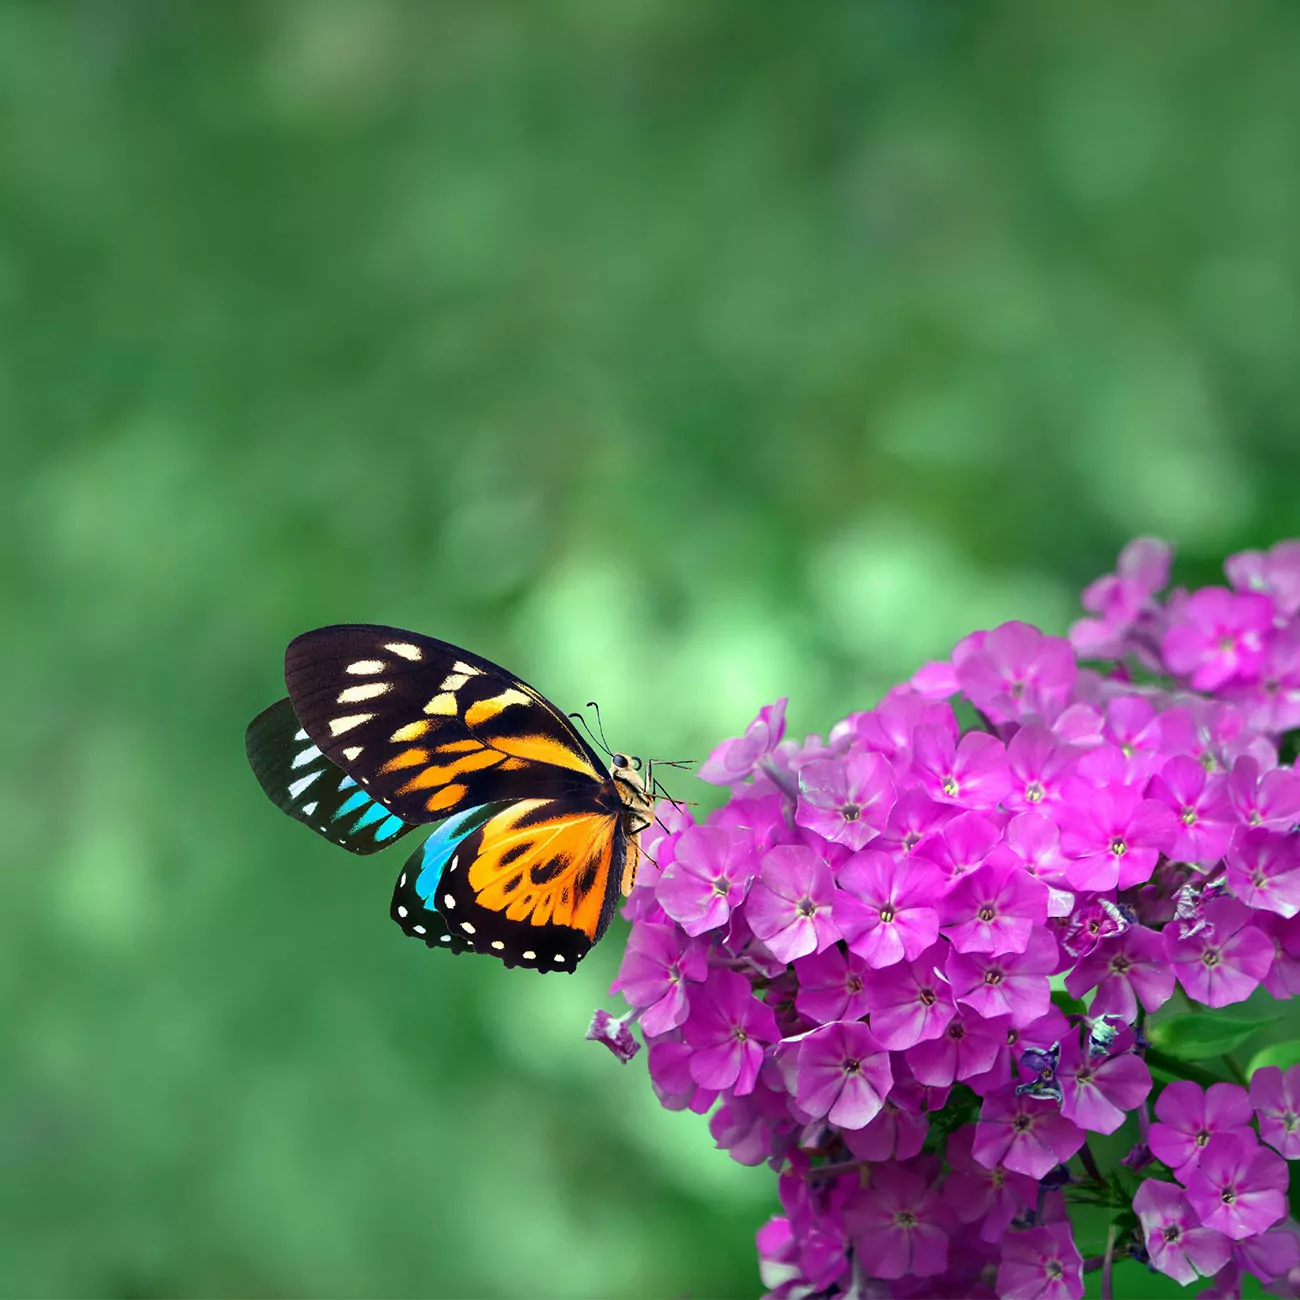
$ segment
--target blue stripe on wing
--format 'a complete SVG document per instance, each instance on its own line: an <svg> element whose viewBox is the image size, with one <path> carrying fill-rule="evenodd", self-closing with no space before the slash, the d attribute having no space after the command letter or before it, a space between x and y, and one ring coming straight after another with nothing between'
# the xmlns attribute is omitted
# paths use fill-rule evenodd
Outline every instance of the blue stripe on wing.
<svg viewBox="0 0 1300 1300"><path fill-rule="evenodd" d="M421 939L430 947L447 949L456 954L472 947L466 940L449 932L437 907L434 895L440 881L461 842L491 818L503 805L496 804L476 807L445 820L408 859L399 877L390 909L392 918L408 936Z"/></svg>

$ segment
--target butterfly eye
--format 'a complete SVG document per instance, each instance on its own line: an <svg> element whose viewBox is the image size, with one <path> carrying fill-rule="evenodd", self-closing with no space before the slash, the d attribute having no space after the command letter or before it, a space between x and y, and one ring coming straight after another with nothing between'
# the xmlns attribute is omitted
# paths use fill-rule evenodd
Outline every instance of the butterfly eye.
<svg viewBox="0 0 1300 1300"><path fill-rule="evenodd" d="M628 756L621 753L615 753L611 755L611 760L614 767L621 768L632 766Z"/></svg>

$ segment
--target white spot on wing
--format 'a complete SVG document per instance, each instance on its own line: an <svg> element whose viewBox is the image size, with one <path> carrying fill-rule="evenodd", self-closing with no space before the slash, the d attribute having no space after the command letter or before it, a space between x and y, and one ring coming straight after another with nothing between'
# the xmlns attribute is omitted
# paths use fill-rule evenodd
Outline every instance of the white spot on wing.
<svg viewBox="0 0 1300 1300"><path fill-rule="evenodd" d="M321 757L321 751L314 744L305 749L293 757L291 766L295 769L305 765L313 761L317 758Z"/></svg>
<svg viewBox="0 0 1300 1300"><path fill-rule="evenodd" d="M460 661L456 661L453 666L453 672L470 676L482 675L482 670Z"/></svg>
<svg viewBox="0 0 1300 1300"><path fill-rule="evenodd" d="M523 960L536 960L536 953L532 950L526 950L521 955Z"/></svg>
<svg viewBox="0 0 1300 1300"><path fill-rule="evenodd" d="M407 876L404 871L400 878L399 883L399 888L404 888L406 884Z"/></svg>
<svg viewBox="0 0 1300 1300"><path fill-rule="evenodd" d="M304 729L299 729L295 734L294 739L297 741L301 741L309 739L308 734Z"/></svg>
<svg viewBox="0 0 1300 1300"><path fill-rule="evenodd" d="M337 698L338 704L346 704L357 703L383 695L392 688L389 682L371 682L348 687L341 691Z"/></svg>
<svg viewBox="0 0 1300 1300"><path fill-rule="evenodd" d="M475 927L470 922L463 922L461 923L463 931L467 934L472 935L476 933Z"/></svg>
<svg viewBox="0 0 1300 1300"><path fill-rule="evenodd" d="M296 800L307 787L321 775L321 771L316 771L291 783L288 788L291 799Z"/></svg>
<svg viewBox="0 0 1300 1300"><path fill-rule="evenodd" d="M344 748L342 752L345 758L349 761L354 761L363 751L363 747L358 746Z"/></svg>
<svg viewBox="0 0 1300 1300"><path fill-rule="evenodd" d="M426 933L426 927L419 925L413 925L412 930L414 933L422 935Z"/></svg>
<svg viewBox="0 0 1300 1300"><path fill-rule="evenodd" d="M449 871L454 871L458 865L458 854L453 856L453 857L448 868Z"/></svg>
<svg viewBox="0 0 1300 1300"><path fill-rule="evenodd" d="M555 962L563 964L562 963L566 960L563 954L556 954L554 958Z"/></svg>
<svg viewBox="0 0 1300 1300"><path fill-rule="evenodd" d="M469 679L467 675L463 674L451 673L441 683L440 690L445 691L456 691L466 683Z"/></svg>
<svg viewBox="0 0 1300 1300"><path fill-rule="evenodd" d="M454 910L455 906L455 898L449 893L444 895L443 903L446 908Z"/></svg>
<svg viewBox="0 0 1300 1300"><path fill-rule="evenodd" d="M312 802L304 805L302 810L305 815L310 816L315 810L318 805L317 801L312 801Z"/></svg>
<svg viewBox="0 0 1300 1300"><path fill-rule="evenodd" d="M346 672L355 675L373 675L383 671L386 665L382 660L359 660L347 666Z"/></svg>
<svg viewBox="0 0 1300 1300"><path fill-rule="evenodd" d="M503 942L499 940L491 941L491 948L498 951L503 950L505 946Z"/></svg>
<svg viewBox="0 0 1300 1300"><path fill-rule="evenodd" d="M332 718L329 723L331 735L336 737L374 718L374 713L362 713Z"/></svg>
<svg viewBox="0 0 1300 1300"><path fill-rule="evenodd" d="M407 643L386 643L384 648L390 652L412 662L419 662L422 658L422 653L418 646Z"/></svg>
<svg viewBox="0 0 1300 1300"><path fill-rule="evenodd" d="M398 905L397 910L399 917L405 918L408 914L408 911L405 906Z"/></svg>
<svg viewBox="0 0 1300 1300"><path fill-rule="evenodd" d="M440 942L447 943L451 942L451 936L448 934L444 934L440 936Z"/></svg>

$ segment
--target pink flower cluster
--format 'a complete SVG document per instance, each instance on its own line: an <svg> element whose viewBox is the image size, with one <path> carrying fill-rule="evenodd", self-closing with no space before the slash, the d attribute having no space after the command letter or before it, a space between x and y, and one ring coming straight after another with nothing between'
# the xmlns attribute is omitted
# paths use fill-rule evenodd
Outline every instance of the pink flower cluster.
<svg viewBox="0 0 1300 1300"><path fill-rule="evenodd" d="M1232 557L1225 568L1233 586L1156 597L1168 578L1169 548L1143 538L1083 595L1090 614L1063 640L1017 622L970 635L876 705L799 744L784 738L784 700L763 710L742 739L725 742L701 768L703 778L730 788L729 802L698 825L680 808L661 805L626 912L633 929L615 986L633 1010L621 1021L599 1012L591 1030L626 1060L638 1048L628 1026L640 1021L652 1084L664 1107L709 1112L714 1140L740 1162L773 1166L784 1213L758 1232L761 1273L772 1295L1081 1297L1084 1267L1067 1210L1077 1196L1128 1195L1137 1227L1118 1245L1178 1280L1247 1271L1270 1283L1300 1264L1296 1231L1286 1218L1287 1159L1300 1156L1300 1071L1258 1071L1250 1087L1153 1082L1144 1022L1176 994L1213 1009L1242 1001L1261 985L1279 999L1300 988L1300 774L1279 760L1280 733L1300 725L1300 542ZM1099 1171L1088 1135L1115 1134L1133 1116L1135 1146L1114 1176Z"/></svg>

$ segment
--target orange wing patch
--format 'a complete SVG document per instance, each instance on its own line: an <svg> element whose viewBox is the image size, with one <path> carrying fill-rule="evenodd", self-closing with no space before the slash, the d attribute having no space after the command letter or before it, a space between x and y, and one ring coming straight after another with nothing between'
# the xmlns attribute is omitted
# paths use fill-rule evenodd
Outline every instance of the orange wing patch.
<svg viewBox="0 0 1300 1300"><path fill-rule="evenodd" d="M511 921L527 921L535 926L558 925L580 930L595 942L600 925L618 821L616 814L559 812L551 818L535 816L550 800L521 800L493 817L483 826L478 854L470 867L468 879L478 906L503 914Z"/></svg>

